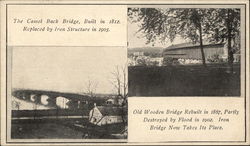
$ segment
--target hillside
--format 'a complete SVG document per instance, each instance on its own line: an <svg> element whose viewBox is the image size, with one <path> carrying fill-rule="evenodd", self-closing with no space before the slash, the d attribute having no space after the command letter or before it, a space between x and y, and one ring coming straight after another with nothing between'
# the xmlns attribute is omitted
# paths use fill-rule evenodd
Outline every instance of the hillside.
<svg viewBox="0 0 250 146"><path fill-rule="evenodd" d="M134 48L128 48L128 53L139 52L147 52L158 53L162 53L162 52L164 48L160 47L138 47Z"/></svg>

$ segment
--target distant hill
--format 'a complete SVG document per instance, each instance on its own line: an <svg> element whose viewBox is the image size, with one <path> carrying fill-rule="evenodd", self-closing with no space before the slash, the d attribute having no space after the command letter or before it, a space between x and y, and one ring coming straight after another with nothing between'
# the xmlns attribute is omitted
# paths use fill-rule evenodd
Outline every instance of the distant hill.
<svg viewBox="0 0 250 146"><path fill-rule="evenodd" d="M134 48L128 48L128 53L138 52L142 52L157 53L162 53L162 52L164 48L160 47L138 47Z"/></svg>

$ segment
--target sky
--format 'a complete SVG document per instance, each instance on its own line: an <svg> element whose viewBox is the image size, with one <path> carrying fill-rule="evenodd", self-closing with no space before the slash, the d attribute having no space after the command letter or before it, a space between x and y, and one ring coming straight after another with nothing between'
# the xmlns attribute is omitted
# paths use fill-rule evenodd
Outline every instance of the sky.
<svg viewBox="0 0 250 146"><path fill-rule="evenodd" d="M153 46L151 45L153 44L146 44L147 39L143 37L143 33L142 32L138 32L140 23L139 22L137 23L131 23L129 20L128 23L128 40L129 44L128 46L129 48L144 47L161 47L166 48L171 45L173 44L177 44L186 42L187 41L183 39L179 37L178 37L172 42L169 41L163 43L165 44L159 42L157 43Z"/></svg>
<svg viewBox="0 0 250 146"><path fill-rule="evenodd" d="M86 88L86 83L89 79L93 81L98 83L97 89L96 93L102 93L106 94L115 93L111 82L110 81L112 77L111 72L115 69L115 65L124 66L127 60L127 47L14 47L12 51L12 87L15 88L36 89L43 90L48 90L66 92L84 92Z"/></svg>

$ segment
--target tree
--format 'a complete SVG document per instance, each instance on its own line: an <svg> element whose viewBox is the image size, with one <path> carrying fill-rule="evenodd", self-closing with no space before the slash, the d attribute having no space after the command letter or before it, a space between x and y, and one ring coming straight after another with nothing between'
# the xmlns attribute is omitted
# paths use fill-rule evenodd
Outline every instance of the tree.
<svg viewBox="0 0 250 146"><path fill-rule="evenodd" d="M89 78L88 79L88 80L85 85L85 93L87 93L90 97L94 97L95 96L98 85L98 82L93 80Z"/></svg>
<svg viewBox="0 0 250 146"><path fill-rule="evenodd" d="M177 36L181 36L182 38L191 40L194 43L199 42L201 51L203 65L206 66L205 57L203 47L203 28L204 22L205 11L204 9L190 8L172 8L168 9L152 8L129 8L128 13L129 17L132 22L140 22L141 24L139 31L143 32L147 41L146 43L153 43L159 40L163 42L170 40L172 42Z"/></svg>
<svg viewBox="0 0 250 146"><path fill-rule="evenodd" d="M116 91L117 95L117 99L119 102L119 98L122 98L122 104L120 105L123 109L123 110L127 108L127 102L128 92L127 69L127 64L123 66L115 66L115 68L111 73L111 77L110 81ZM126 114L127 116L126 109L122 115L122 118L123 120L126 119Z"/></svg>
<svg viewBox="0 0 250 146"><path fill-rule="evenodd" d="M236 50L240 48L240 9L233 9L229 8L231 9L208 9L207 12L208 13L210 17L207 17L208 21L206 21L204 34L205 33L206 34L208 39L212 42L217 42L225 43L227 44L228 52L228 63L232 70L233 60L234 60L233 55Z"/></svg>
<svg viewBox="0 0 250 146"><path fill-rule="evenodd" d="M122 97L122 98L126 99L127 97L128 84L127 83L127 77L126 64L124 67L120 66L115 66L115 68L111 73L112 77L111 78L111 82L114 88L117 92L117 95L121 95Z"/></svg>
<svg viewBox="0 0 250 146"><path fill-rule="evenodd" d="M121 115L124 125L126 125L127 117L127 103L128 91L127 74L127 65L123 65L125 66L115 66L115 68L111 73L112 77L111 78L111 82L117 93L117 98L122 97L123 101L122 106L121 104L122 111Z"/></svg>

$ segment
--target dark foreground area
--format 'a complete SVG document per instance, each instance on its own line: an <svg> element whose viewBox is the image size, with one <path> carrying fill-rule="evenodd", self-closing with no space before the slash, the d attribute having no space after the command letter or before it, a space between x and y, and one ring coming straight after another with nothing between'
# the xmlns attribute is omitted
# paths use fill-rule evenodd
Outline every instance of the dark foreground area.
<svg viewBox="0 0 250 146"><path fill-rule="evenodd" d="M233 72L230 72L230 68L225 64L210 64L205 68L201 65L175 66L151 66L153 67L145 66L132 66L128 68L129 92L129 96L240 96L240 64L234 64L233 68Z"/></svg>
<svg viewBox="0 0 250 146"><path fill-rule="evenodd" d="M53 139L57 138L70 139L74 138L79 139L81 139L83 134L82 131L74 129L73 129L65 124L68 122L64 121L59 121L53 120L55 121L49 120L12 120L11 129L11 138L16 139Z"/></svg>
<svg viewBox="0 0 250 146"><path fill-rule="evenodd" d="M122 124L114 124L106 126L102 126L90 125L88 122L88 118L76 118L72 119L68 118L63 118L65 119L30 119L22 120L18 119L16 120L12 120L11 127L11 138L14 139L125 139L127 135L125 135L125 125L121 123Z"/></svg>

